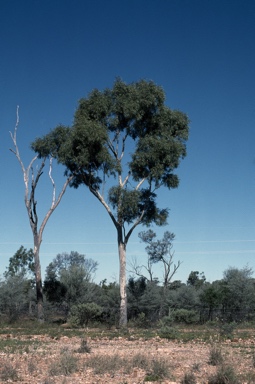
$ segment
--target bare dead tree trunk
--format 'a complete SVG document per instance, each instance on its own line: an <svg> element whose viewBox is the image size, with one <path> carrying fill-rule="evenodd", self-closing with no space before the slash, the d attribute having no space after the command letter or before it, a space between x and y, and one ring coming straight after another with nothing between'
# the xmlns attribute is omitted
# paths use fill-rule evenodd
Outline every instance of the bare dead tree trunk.
<svg viewBox="0 0 255 384"><path fill-rule="evenodd" d="M10 149L16 156L21 167L25 188L25 203L28 215L30 226L33 234L34 248L35 275L36 281L37 312L38 320L42 322L44 321L43 294L42 283L40 259L40 248L42 241L42 237L44 229L50 217L59 204L65 192L67 187L74 176L69 176L66 180L56 200L56 188L54 180L52 176L52 156L49 160L49 176L53 188L51 205L42 222L38 230L37 202L35 198L35 192L40 178L43 173L46 161L46 157L42 160L40 165L37 170L36 175L34 175L33 166L34 162L39 158L36 154L26 169L21 159L17 142L17 131L19 123L19 107L17 107L17 118L14 133L10 133L14 145L14 149ZM31 182L30 179L30 174L31 176Z"/></svg>

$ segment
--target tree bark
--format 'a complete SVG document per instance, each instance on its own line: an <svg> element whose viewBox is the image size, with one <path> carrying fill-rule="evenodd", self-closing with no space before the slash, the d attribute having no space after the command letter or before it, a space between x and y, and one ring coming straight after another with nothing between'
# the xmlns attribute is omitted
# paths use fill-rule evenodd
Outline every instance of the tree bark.
<svg viewBox="0 0 255 384"><path fill-rule="evenodd" d="M20 156L16 138L19 121L19 107L17 107L17 118L14 133L10 133L14 145L14 149L10 149L16 156L20 164L23 176L25 187L25 203L28 215L30 226L33 234L34 246L35 277L36 281L37 312L38 320L42 322L44 321L43 294L42 283L40 259L40 248L44 229L50 217L59 204L70 182L75 177L71 175L67 178L57 198L56 197L56 188L54 180L52 176L52 165L53 159L49 154L49 177L53 187L52 200L51 205L42 222L38 232L37 202L35 199L35 191L43 171L47 157L43 158L41 163L34 176L33 166L34 162L38 159L38 155L34 156L27 168L25 168ZM29 182L30 174L31 172L31 188Z"/></svg>
<svg viewBox="0 0 255 384"><path fill-rule="evenodd" d="M44 322L44 317L43 296L42 279L41 275L40 254L40 246L41 242L39 237L36 233L34 236L34 251L35 271L36 288L37 308L37 317L40 322Z"/></svg>
<svg viewBox="0 0 255 384"><path fill-rule="evenodd" d="M120 295L120 317L119 324L122 328L127 326L127 302L126 281L126 245L122 238L122 230L120 227L118 230L118 241L119 263L119 273Z"/></svg>

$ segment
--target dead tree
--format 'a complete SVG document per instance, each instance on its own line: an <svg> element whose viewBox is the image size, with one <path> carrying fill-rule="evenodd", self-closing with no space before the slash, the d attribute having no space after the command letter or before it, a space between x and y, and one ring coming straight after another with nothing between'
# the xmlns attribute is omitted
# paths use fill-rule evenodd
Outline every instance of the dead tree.
<svg viewBox="0 0 255 384"><path fill-rule="evenodd" d="M53 158L49 156L49 170L48 174L53 187L51 205L42 221L40 225L38 224L37 203L35 196L36 190L46 164L47 158L45 157L40 160L40 164L36 168L35 173L33 166L38 159L38 155L33 157L27 168L24 165L20 155L17 143L17 131L19 123L19 107L17 107L17 111L16 124L14 129L14 133L9 132L15 149L10 149L12 153L14 153L21 167L25 188L25 204L33 237L33 241L34 245L33 249L34 257L36 286L37 308L37 316L39 321L44 321L43 294L42 283L40 259L40 248L42 241L43 232L50 217L59 204L70 182L73 178L73 176L67 177L57 198L56 197L56 188L54 180L52 176L52 166Z"/></svg>

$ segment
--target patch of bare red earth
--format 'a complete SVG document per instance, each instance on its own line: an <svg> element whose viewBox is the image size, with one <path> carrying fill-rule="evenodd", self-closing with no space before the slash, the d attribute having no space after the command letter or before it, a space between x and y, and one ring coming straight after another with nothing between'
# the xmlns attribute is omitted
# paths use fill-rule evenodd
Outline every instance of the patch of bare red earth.
<svg viewBox="0 0 255 384"><path fill-rule="evenodd" d="M109 356L117 354L126 359L132 358L135 354L140 353L151 358L164 358L169 362L170 368L171 378L159 381L162 384L171 384L180 383L183 377L186 372L193 372L196 378L198 384L207 384L209 376L215 373L217 368L208 363L211 345L199 340L185 343L178 341L171 341L157 337L152 339L145 340L141 338L137 339L130 337L128 340L121 337L110 339L101 337L94 339L86 338L91 349L91 353L77 353L77 350L80 346L82 340L78 337L70 337L64 336L59 339L53 339L47 336L30 336L31 341L40 342L36 348L26 352L13 354L0 351L0 363L1 368L7 361L17 368L19 380L14 382L25 384L76 384L80 383L87 384L101 384L105 383L114 384L139 384L144 383L146 372L140 369L134 369L127 374L120 371L107 374L94 374L93 369L84 368L86 360L92 356L103 355ZM252 351L254 351L254 339L246 340L236 339L233 341L227 341L221 344L223 354L226 362L232 365L237 373L246 373L250 372L254 374L254 369L251 358ZM49 375L49 368L51 363L58 360L64 348L78 355L80 370L67 376L62 375L56 376ZM29 369L29 364L35 365L32 373ZM9 335L3 335L1 338L12 337ZM26 339L26 336L22 336L18 339Z"/></svg>

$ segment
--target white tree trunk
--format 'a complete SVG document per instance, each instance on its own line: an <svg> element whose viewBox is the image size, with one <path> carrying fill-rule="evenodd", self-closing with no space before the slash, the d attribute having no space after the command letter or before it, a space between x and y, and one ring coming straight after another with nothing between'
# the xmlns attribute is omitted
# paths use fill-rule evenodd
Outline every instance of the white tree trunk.
<svg viewBox="0 0 255 384"><path fill-rule="evenodd" d="M40 255L39 257L40 251L40 244L41 242L38 236L39 235L34 235L34 252L35 270L36 288L37 308L37 317L40 322L44 322L44 315L43 298L42 279L41 274Z"/></svg>
<svg viewBox="0 0 255 384"><path fill-rule="evenodd" d="M119 323L120 327L125 327L127 324L127 302L126 281L126 248L125 244L121 241L118 242L119 260L119 267L120 265L119 274L120 294L120 301L121 299L120 306L120 318Z"/></svg>

